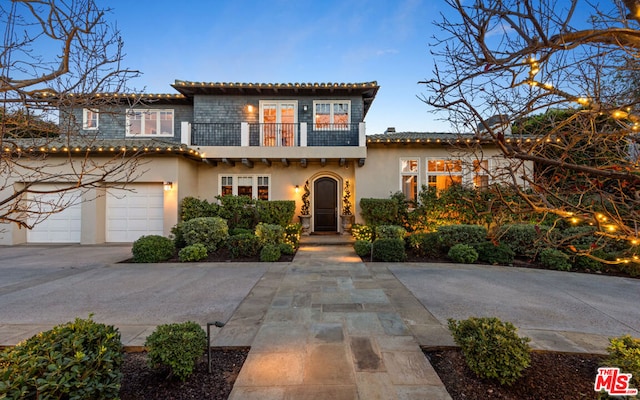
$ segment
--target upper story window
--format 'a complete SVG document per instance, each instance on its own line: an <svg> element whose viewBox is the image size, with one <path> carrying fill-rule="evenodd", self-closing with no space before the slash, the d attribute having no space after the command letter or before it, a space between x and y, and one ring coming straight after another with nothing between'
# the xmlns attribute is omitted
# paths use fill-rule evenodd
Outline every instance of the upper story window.
<svg viewBox="0 0 640 400"><path fill-rule="evenodd" d="M462 160L436 159L427 159L427 182L429 187L433 187L439 190L447 189L454 184L462 184Z"/></svg>
<svg viewBox="0 0 640 400"><path fill-rule="evenodd" d="M401 189L405 197L408 201L417 202L419 174L419 159L400 159L401 177L400 175L401 183Z"/></svg>
<svg viewBox="0 0 640 400"><path fill-rule="evenodd" d="M351 119L350 114L350 101L342 100L337 100L323 101L318 100L313 102L314 110L314 130L348 130Z"/></svg>
<svg viewBox="0 0 640 400"><path fill-rule="evenodd" d="M127 112L126 118L127 136L146 136L169 137L174 136L174 109L132 109Z"/></svg>
<svg viewBox="0 0 640 400"><path fill-rule="evenodd" d="M83 130L97 130L99 123L99 114L98 110L85 108L83 111Z"/></svg>

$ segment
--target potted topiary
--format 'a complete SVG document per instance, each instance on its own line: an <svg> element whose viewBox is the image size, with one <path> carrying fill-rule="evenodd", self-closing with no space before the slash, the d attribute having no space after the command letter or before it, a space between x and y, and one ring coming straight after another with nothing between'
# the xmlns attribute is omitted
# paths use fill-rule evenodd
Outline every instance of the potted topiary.
<svg viewBox="0 0 640 400"><path fill-rule="evenodd" d="M345 182L345 187L343 193L343 197L342 201L343 203L343 207L341 217L342 234L350 233L354 220L354 216L352 212L351 207L350 197L351 197L349 181L347 179Z"/></svg>
<svg viewBox="0 0 640 400"><path fill-rule="evenodd" d="M308 179L305 183L303 190L304 190L302 197L302 203L301 214L299 217L302 226L302 230L301 235L310 235L310 222L311 218L310 211L310 203L309 199L310 193Z"/></svg>

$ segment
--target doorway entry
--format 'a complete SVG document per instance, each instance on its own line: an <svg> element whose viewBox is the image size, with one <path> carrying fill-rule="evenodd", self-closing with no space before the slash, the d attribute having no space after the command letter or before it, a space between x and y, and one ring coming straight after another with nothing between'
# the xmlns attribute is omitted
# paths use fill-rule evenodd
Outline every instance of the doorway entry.
<svg viewBox="0 0 640 400"><path fill-rule="evenodd" d="M337 198L337 181L329 177L324 177L317 179L314 183L314 231L321 232L337 232L337 213L338 209Z"/></svg>

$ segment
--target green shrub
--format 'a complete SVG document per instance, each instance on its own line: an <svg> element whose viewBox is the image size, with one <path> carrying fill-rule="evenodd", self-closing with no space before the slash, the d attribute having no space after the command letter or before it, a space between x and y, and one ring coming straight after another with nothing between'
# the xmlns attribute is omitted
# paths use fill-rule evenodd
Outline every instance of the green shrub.
<svg viewBox="0 0 640 400"><path fill-rule="evenodd" d="M633 375L630 383L630 387L640 389L640 339L631 337L630 334L616 338L609 338L610 344L607 349L608 356L604 362L603 366L608 367L617 367L624 373L629 373Z"/></svg>
<svg viewBox="0 0 640 400"><path fill-rule="evenodd" d="M258 221L268 224L276 224L285 227L291 223L295 212L295 200L273 200L269 201L265 200L258 200L256 203L256 209L258 217Z"/></svg>
<svg viewBox="0 0 640 400"><path fill-rule="evenodd" d="M145 344L148 350L147 359L150 368L168 367L169 371L168 379L174 376L183 381L191 375L195 366L196 361L204 354L207 344L207 339L205 331L195 322L188 321L183 323L176 323L159 325L152 334L147 337Z"/></svg>
<svg viewBox="0 0 640 400"><path fill-rule="evenodd" d="M394 199L363 198L360 200L361 214L367 225L373 226L382 225L393 225L398 223L398 211L399 203Z"/></svg>
<svg viewBox="0 0 640 400"><path fill-rule="evenodd" d="M187 245L183 235L183 226L184 222L179 222L179 223L172 227L171 230L171 235L174 245L176 249L180 249L186 246Z"/></svg>
<svg viewBox="0 0 640 400"><path fill-rule="evenodd" d="M578 270L600 271L603 267L603 263L595 259L589 257L585 255L576 254L570 256L570 262L573 267ZM602 250L596 250L592 252L593 256L605 259L608 257Z"/></svg>
<svg viewBox="0 0 640 400"><path fill-rule="evenodd" d="M262 247L260 254L260 261L265 262L275 262L279 260L281 256L281 253L279 244L267 244Z"/></svg>
<svg viewBox="0 0 640 400"><path fill-rule="evenodd" d="M539 260L542 265L548 268L556 270L564 271L568 271L571 269L571 265L569 261L569 256L563 252L559 250L551 248L545 248L540 252L539 256Z"/></svg>
<svg viewBox="0 0 640 400"><path fill-rule="evenodd" d="M503 322L496 318L477 318L473 317L466 320L457 321L452 319L448 319L448 326L456 343L460 346L467 365L476 375L482 378L496 379L503 385L511 385L522 375L522 371L530 365L530 358L529 338L521 338L517 335L516 328L509 322Z"/></svg>
<svg viewBox="0 0 640 400"><path fill-rule="evenodd" d="M473 263L478 259L478 254L474 247L470 245L459 243L450 248L447 255L451 259L455 262L468 264Z"/></svg>
<svg viewBox="0 0 640 400"><path fill-rule="evenodd" d="M372 245L372 256L375 261L392 262L401 262L406 260L405 242L401 239L376 239Z"/></svg>
<svg viewBox="0 0 640 400"><path fill-rule="evenodd" d="M373 241L373 235L374 231L372 227L364 225L357 224L353 224L351 233L353 237L357 240L369 241L369 242Z"/></svg>
<svg viewBox="0 0 640 400"><path fill-rule="evenodd" d="M225 195L216 197L220 203L220 208L218 212L218 215L227 221L228 227L231 229L237 228L254 229L258 221L258 215L255 206L256 201L246 196L239 196Z"/></svg>
<svg viewBox="0 0 640 400"><path fill-rule="evenodd" d="M210 217L217 216L219 207L216 203L210 203L206 200L203 200L192 197L185 197L181 202L180 207L180 211L181 221L187 221L195 218L206 217Z"/></svg>
<svg viewBox="0 0 640 400"><path fill-rule="evenodd" d="M230 236L233 236L241 234L249 234L253 235L254 233L254 229L240 228L230 228L229 231L228 230Z"/></svg>
<svg viewBox="0 0 640 400"><path fill-rule="evenodd" d="M90 317L86 320L80 319L54 327L50 330L38 334L12 348L0 353L0 398L15 399L111 399L118 398L122 375L121 368L123 360L122 347L118 330L112 326L96 323Z"/></svg>
<svg viewBox="0 0 640 400"><path fill-rule="evenodd" d="M375 227L376 239L400 239L404 240L406 234L406 230L403 227L395 225L379 225Z"/></svg>
<svg viewBox="0 0 640 400"><path fill-rule="evenodd" d="M201 218L194 218L181 224L181 231L186 245L191 245L196 243L200 243L204 245L209 253L213 253L225 242L228 237L228 227L226 221L219 217L205 217Z"/></svg>
<svg viewBox="0 0 640 400"><path fill-rule="evenodd" d="M261 246L260 242L257 236L252 233L243 233L232 236L230 236L227 241L227 245L231 258L250 257L254 257L259 253Z"/></svg>
<svg viewBox="0 0 640 400"><path fill-rule="evenodd" d="M445 226L441 226L436 229L443 247L448 250L453 246L457 244L465 244L469 245L480 242L485 241L487 237L487 230L484 226L476 225L447 225Z"/></svg>
<svg viewBox="0 0 640 400"><path fill-rule="evenodd" d="M508 224L500 227L496 233L496 238L499 242L507 245L515 252L516 256L522 256L534 258L540 250L546 246L544 239L549 231L549 227L529 224Z"/></svg>
<svg viewBox="0 0 640 400"><path fill-rule="evenodd" d="M207 258L208 256L207 248L203 244L199 243L196 243L185 247L181 249L178 253L179 260L182 262L195 262L200 261Z"/></svg>
<svg viewBox="0 0 640 400"><path fill-rule="evenodd" d="M291 244L295 248L299 247L300 238L302 230L302 225L299 223L293 223L285 226L284 230L285 238L285 242Z"/></svg>
<svg viewBox="0 0 640 400"><path fill-rule="evenodd" d="M366 257L371 255L372 247L372 242L364 240L356 240L354 243L354 249L357 255L361 257Z"/></svg>
<svg viewBox="0 0 640 400"><path fill-rule="evenodd" d="M502 243L495 245L493 242L487 241L486 241L472 245L478 254L478 260L485 263L496 265L496 264L503 265L508 265L513 263L515 255L514 251L508 246Z"/></svg>
<svg viewBox="0 0 640 400"><path fill-rule="evenodd" d="M269 224L259 223L255 229L255 234L259 239L261 245L272 244L276 245L283 242L285 238L285 232L283 227L279 225L273 224Z"/></svg>
<svg viewBox="0 0 640 400"><path fill-rule="evenodd" d="M142 236L134 242L132 248L133 262L140 263L155 263L168 260L175 254L175 247L174 243L171 239L157 235L149 235L147 236Z"/></svg>
<svg viewBox="0 0 640 400"><path fill-rule="evenodd" d="M292 244L288 243L280 243L279 246L280 251L281 255L291 255L295 254L295 249Z"/></svg>
<svg viewBox="0 0 640 400"><path fill-rule="evenodd" d="M414 252L417 256L422 257L437 258L443 256L439 233L435 232L422 232L411 234L408 238L408 245Z"/></svg>

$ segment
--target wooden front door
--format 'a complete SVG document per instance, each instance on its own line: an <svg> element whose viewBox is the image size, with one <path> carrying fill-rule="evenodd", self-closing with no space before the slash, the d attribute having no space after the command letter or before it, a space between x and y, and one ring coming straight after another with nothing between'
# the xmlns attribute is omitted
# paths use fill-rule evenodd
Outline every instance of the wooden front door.
<svg viewBox="0 0 640 400"><path fill-rule="evenodd" d="M315 181L314 186L314 231L323 232L337 232L337 180L328 177L324 177Z"/></svg>

